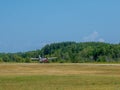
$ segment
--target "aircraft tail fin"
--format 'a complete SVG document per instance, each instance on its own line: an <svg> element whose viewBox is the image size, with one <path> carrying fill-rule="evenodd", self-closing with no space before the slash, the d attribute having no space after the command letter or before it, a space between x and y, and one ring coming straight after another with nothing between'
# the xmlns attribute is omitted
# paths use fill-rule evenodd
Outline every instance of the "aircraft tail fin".
<svg viewBox="0 0 120 90"><path fill-rule="evenodd" d="M41 59L41 56L39 54L39 59Z"/></svg>

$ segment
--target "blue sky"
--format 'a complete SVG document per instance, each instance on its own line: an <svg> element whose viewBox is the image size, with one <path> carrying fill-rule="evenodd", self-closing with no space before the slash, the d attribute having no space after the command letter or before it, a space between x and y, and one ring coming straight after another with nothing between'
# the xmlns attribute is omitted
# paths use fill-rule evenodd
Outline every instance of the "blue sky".
<svg viewBox="0 0 120 90"><path fill-rule="evenodd" d="M98 41L112 43L119 43L120 41L120 0L0 0L0 52L16 52L34 50L39 49L48 43L66 41L75 41L79 42L92 41Z"/></svg>

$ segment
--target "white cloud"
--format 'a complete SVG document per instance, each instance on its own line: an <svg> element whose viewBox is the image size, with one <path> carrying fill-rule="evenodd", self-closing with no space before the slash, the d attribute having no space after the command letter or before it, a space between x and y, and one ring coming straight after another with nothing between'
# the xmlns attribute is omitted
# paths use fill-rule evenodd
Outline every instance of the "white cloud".
<svg viewBox="0 0 120 90"><path fill-rule="evenodd" d="M105 40L101 38L97 41L101 42L105 42Z"/></svg>
<svg viewBox="0 0 120 90"><path fill-rule="evenodd" d="M86 42L96 41L100 42L104 42L106 41L102 38L98 36L100 36L98 32L95 31L89 35L84 37L83 40Z"/></svg>
<svg viewBox="0 0 120 90"><path fill-rule="evenodd" d="M89 35L84 37L84 41L96 41L96 39L98 36L98 32L94 31L96 32L93 32L93 33Z"/></svg>

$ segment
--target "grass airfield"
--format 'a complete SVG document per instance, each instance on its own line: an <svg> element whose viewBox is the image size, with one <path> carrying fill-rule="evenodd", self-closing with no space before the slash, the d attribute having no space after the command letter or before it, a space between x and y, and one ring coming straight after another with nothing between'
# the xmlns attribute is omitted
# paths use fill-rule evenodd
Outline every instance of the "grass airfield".
<svg viewBox="0 0 120 90"><path fill-rule="evenodd" d="M0 66L0 90L120 90L120 64L79 64L57 64L59 63L53 64L48 64L32 63L28 64L24 63L1 63Z"/></svg>

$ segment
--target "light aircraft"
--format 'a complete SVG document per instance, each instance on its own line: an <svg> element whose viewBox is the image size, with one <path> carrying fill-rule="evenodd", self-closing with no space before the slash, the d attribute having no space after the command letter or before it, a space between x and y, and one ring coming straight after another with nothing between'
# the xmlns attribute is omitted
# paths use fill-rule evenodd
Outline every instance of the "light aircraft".
<svg viewBox="0 0 120 90"><path fill-rule="evenodd" d="M55 57L43 58L39 55L39 57L37 58L31 58L32 60L36 60L40 62L41 63L46 63L50 61L48 60L53 60L57 58L58 57Z"/></svg>

